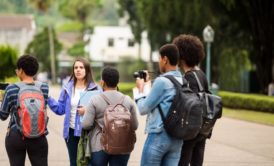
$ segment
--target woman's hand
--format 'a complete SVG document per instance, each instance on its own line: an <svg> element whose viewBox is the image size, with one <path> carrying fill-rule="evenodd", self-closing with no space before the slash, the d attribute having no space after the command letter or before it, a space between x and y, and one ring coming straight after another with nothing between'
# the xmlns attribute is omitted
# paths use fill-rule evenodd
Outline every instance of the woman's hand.
<svg viewBox="0 0 274 166"><path fill-rule="evenodd" d="M85 112L85 108L83 106L79 106L78 105L77 110L79 114L79 115L83 116Z"/></svg>

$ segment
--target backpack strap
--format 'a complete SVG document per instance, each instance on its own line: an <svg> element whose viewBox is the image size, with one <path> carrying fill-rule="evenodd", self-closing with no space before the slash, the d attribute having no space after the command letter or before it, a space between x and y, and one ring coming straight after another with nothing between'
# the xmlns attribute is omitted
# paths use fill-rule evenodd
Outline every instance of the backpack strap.
<svg viewBox="0 0 274 166"><path fill-rule="evenodd" d="M199 90L200 91L204 91L204 90L203 86L202 86L200 81L196 73L197 72L192 71L192 73L193 73L198 84Z"/></svg>
<svg viewBox="0 0 274 166"><path fill-rule="evenodd" d="M111 105L111 101L106 97L107 96L102 93L101 96L107 103L109 105Z"/></svg>
<svg viewBox="0 0 274 166"><path fill-rule="evenodd" d="M167 78L174 84L175 88L181 88L182 86L183 84L184 86L184 79L183 77L182 84L178 83L180 82L178 81L173 77L175 76L170 75L166 75L163 77Z"/></svg>
<svg viewBox="0 0 274 166"><path fill-rule="evenodd" d="M187 81L184 80L184 77L182 81L183 85L178 82L180 81L178 81L173 77L175 76L169 75L165 75L164 77L168 79L174 84L176 90L178 88L183 88L181 87L185 84L183 83ZM164 123L165 119L165 118L161 107L159 103L158 106L157 106L159 110L161 117L161 118Z"/></svg>

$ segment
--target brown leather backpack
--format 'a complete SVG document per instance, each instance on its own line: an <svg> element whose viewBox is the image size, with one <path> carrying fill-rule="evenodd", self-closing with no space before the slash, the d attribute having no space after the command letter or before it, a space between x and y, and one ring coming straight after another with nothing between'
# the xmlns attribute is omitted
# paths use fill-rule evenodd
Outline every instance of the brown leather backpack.
<svg viewBox="0 0 274 166"><path fill-rule="evenodd" d="M103 94L100 94L103 98L108 104L107 108L105 109L104 116L104 126L102 130L101 145L102 143L103 149L104 151L109 154L126 154L130 153L133 149L136 141L136 137L135 132L132 127L132 117L130 111L122 104L124 100L125 96L124 95L118 104L112 104L107 97Z"/></svg>

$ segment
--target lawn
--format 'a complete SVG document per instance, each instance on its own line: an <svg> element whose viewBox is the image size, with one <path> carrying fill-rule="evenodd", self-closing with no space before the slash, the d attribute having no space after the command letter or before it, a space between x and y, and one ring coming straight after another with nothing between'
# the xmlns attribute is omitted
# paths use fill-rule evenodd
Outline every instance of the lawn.
<svg viewBox="0 0 274 166"><path fill-rule="evenodd" d="M244 120L252 122L260 123L263 124L270 125L274 126L274 114L270 113L260 112L248 110L233 109L225 108L223 110L223 116L228 117L234 118L237 119Z"/></svg>

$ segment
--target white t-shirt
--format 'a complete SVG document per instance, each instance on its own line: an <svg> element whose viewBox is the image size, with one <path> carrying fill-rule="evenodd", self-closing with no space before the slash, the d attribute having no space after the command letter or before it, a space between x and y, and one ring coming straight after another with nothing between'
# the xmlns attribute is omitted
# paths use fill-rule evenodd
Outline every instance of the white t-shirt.
<svg viewBox="0 0 274 166"><path fill-rule="evenodd" d="M70 117L70 128L73 128L74 130L75 126L75 122L77 110L77 108L80 98L80 94L85 90L83 89L78 89L76 88L72 96L71 101L71 110L70 114L71 112Z"/></svg>

